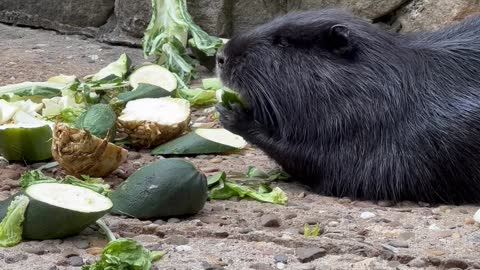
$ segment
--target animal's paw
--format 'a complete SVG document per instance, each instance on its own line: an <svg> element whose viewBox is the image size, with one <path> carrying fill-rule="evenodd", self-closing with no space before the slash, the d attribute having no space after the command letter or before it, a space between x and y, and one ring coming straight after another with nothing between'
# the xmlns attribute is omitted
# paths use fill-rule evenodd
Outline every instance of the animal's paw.
<svg viewBox="0 0 480 270"><path fill-rule="evenodd" d="M224 128L234 133L242 136L248 134L254 127L255 122L251 113L238 104L232 104L230 109L226 108L219 103L216 107L219 114L219 118L220 122Z"/></svg>

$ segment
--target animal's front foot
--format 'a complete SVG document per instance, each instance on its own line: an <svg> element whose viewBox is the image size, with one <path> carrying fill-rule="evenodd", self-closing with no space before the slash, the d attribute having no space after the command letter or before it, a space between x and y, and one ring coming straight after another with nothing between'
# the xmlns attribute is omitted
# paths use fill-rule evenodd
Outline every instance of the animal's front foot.
<svg viewBox="0 0 480 270"><path fill-rule="evenodd" d="M232 104L230 109L226 108L220 104L215 107L219 113L219 118L220 122L224 128L232 132L241 136L247 135L254 129L255 125L255 121L254 121L252 113L244 108L238 104Z"/></svg>

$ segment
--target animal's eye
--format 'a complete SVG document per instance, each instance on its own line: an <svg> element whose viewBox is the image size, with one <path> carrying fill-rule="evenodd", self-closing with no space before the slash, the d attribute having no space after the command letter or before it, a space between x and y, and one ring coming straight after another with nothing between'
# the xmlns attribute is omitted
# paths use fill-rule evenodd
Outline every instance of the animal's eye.
<svg viewBox="0 0 480 270"><path fill-rule="evenodd" d="M280 47L285 47L289 46L289 44L288 40L284 37L278 37L275 42L276 45Z"/></svg>

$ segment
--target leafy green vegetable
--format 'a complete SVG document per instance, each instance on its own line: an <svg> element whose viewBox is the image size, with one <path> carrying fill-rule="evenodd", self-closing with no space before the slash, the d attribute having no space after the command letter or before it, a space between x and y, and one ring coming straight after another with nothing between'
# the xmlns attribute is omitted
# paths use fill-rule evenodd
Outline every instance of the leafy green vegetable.
<svg viewBox="0 0 480 270"><path fill-rule="evenodd" d="M90 189L96 192L106 196L111 192L109 185L104 182L102 178L92 178L88 176L82 176L82 180L70 175L66 176L64 179L58 180L55 178L44 175L41 171L37 170L26 171L21 177L20 180L20 186L23 191L30 186L34 184L47 183L62 183L74 185L79 186Z"/></svg>
<svg viewBox="0 0 480 270"><path fill-rule="evenodd" d="M112 139L115 131L117 116L112 108L107 104L96 104L89 107L87 111L80 115L74 125L74 127L78 129L87 130L93 135L103 139L109 134Z"/></svg>
<svg viewBox="0 0 480 270"><path fill-rule="evenodd" d="M223 171L208 178L209 194L209 199L224 200L236 196L241 197L239 198L249 197L259 201L264 202L283 205L286 205L288 199L286 194L280 188L276 187L274 189L270 189L267 185L263 184L259 185L258 191L250 187L243 185L238 184L233 182L226 179L226 175Z"/></svg>
<svg viewBox="0 0 480 270"><path fill-rule="evenodd" d="M82 108L65 108L67 109L63 109L57 114L59 115L52 115L44 117L46 120L51 121L59 121L68 124L72 124L76 122L79 117L85 110Z"/></svg>
<svg viewBox="0 0 480 270"><path fill-rule="evenodd" d="M309 225L308 224L304 224L304 236L307 237L314 237L318 236L321 230L321 228L319 224L317 224L311 229Z"/></svg>
<svg viewBox="0 0 480 270"><path fill-rule="evenodd" d="M18 97L31 99L40 97L43 98L49 98L61 95L61 91L66 85L62 83L40 82L21 82L23 83L13 84L7 85L0 87L0 99L8 99L14 96Z"/></svg>
<svg viewBox="0 0 480 270"><path fill-rule="evenodd" d="M129 70L131 65L131 61L127 54L123 53L116 61L111 63L92 76L91 80L94 82L112 82L122 81L126 76Z"/></svg>
<svg viewBox="0 0 480 270"><path fill-rule="evenodd" d="M190 33L193 37L192 45L209 56L213 56L219 47L223 45L222 39L210 36L197 25L193 21L187 10L186 0L152 0L152 4L153 10L150 22L146 29L143 41L143 49L145 57L153 55L157 56L157 63L162 64L173 73L175 73L181 83L185 84L189 83L190 79L198 77L194 69L197 62L188 55L186 51L188 34Z"/></svg>
<svg viewBox="0 0 480 270"><path fill-rule="evenodd" d="M191 106L201 106L211 104L216 102L216 92L213 90L206 90L199 88L195 88L197 89L179 89L177 92L178 97L188 100L190 102Z"/></svg>
<svg viewBox="0 0 480 270"><path fill-rule="evenodd" d="M109 241L108 245L104 249L100 258L95 264L83 266L81 270L150 270L154 261L158 260L166 254L166 252L152 252L145 248L139 243L131 239L123 239L125 238L116 239L111 231L102 220L97 221L97 223L100 228L105 232Z"/></svg>
<svg viewBox="0 0 480 270"><path fill-rule="evenodd" d="M267 173L253 166L249 166L246 175L247 178L257 178L264 179L268 182L270 182L278 180L285 180L289 178L290 176L285 172L281 170L277 169L272 170Z"/></svg>
<svg viewBox="0 0 480 270"><path fill-rule="evenodd" d="M203 89L214 90L218 90L222 88L222 84L220 80L217 78L207 78L202 80L202 87Z"/></svg>
<svg viewBox="0 0 480 270"><path fill-rule="evenodd" d="M0 247L10 247L22 242L23 224L25 217L25 212L29 203L29 198L24 195L16 196L9 206L6 214L4 218L0 224Z"/></svg>

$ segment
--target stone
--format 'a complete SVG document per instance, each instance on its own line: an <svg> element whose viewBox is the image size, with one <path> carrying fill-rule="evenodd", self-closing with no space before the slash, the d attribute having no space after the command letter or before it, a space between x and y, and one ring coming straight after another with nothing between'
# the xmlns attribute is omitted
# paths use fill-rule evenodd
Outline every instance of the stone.
<svg viewBox="0 0 480 270"><path fill-rule="evenodd" d="M414 259L407 264L408 266L412 267L421 268L426 266L427 264L428 263L424 260L420 258L416 258Z"/></svg>
<svg viewBox="0 0 480 270"><path fill-rule="evenodd" d="M280 227L280 220L278 216L274 214L269 214L261 217L261 222L262 226L267 227Z"/></svg>
<svg viewBox="0 0 480 270"><path fill-rule="evenodd" d="M67 261L69 265L74 266L83 266L84 264L83 258L82 258L79 256L74 256L67 258Z"/></svg>
<svg viewBox="0 0 480 270"><path fill-rule="evenodd" d="M469 264L464 261L460 259L459 259L451 258L453 259L448 259L445 263L445 267L446 269L457 268L464 269L468 268Z"/></svg>
<svg viewBox="0 0 480 270"><path fill-rule="evenodd" d="M179 223L181 220L177 218L170 218L166 221L169 223Z"/></svg>
<svg viewBox="0 0 480 270"><path fill-rule="evenodd" d="M101 254L103 250L103 248L99 247L94 247L86 249L86 251L88 254L96 256L97 255Z"/></svg>
<svg viewBox="0 0 480 270"><path fill-rule="evenodd" d="M253 231L253 229L247 227L245 228L241 228L238 232L241 234L247 234Z"/></svg>
<svg viewBox="0 0 480 270"><path fill-rule="evenodd" d="M17 253L12 255L7 256L6 255L4 259L5 263L9 264L13 264L27 259L29 257L26 254L22 253Z"/></svg>
<svg viewBox="0 0 480 270"><path fill-rule="evenodd" d="M250 265L250 269L259 270L275 270L275 268L268 264L262 263L257 263Z"/></svg>
<svg viewBox="0 0 480 270"><path fill-rule="evenodd" d="M193 250L194 249L190 246L186 245L180 245L175 247L175 251L180 252L189 252Z"/></svg>
<svg viewBox="0 0 480 270"><path fill-rule="evenodd" d="M174 236L168 237L169 238L165 239L165 243L173 245L186 245L190 242L189 241L186 237L177 235L172 235Z"/></svg>
<svg viewBox="0 0 480 270"><path fill-rule="evenodd" d="M405 241L411 239L415 237L415 233L411 232L402 232L400 233L398 238L401 240Z"/></svg>
<svg viewBox="0 0 480 270"><path fill-rule="evenodd" d="M289 213L285 214L284 218L287 220L292 219L297 217L297 214L295 213Z"/></svg>
<svg viewBox="0 0 480 270"><path fill-rule="evenodd" d="M33 245L31 246L27 245L23 247L22 248L21 250L25 252L38 255L42 255L48 252L41 246L37 245Z"/></svg>
<svg viewBox="0 0 480 270"><path fill-rule="evenodd" d="M477 210L473 217L473 219L476 223L480 223L480 209L478 210Z"/></svg>
<svg viewBox="0 0 480 270"><path fill-rule="evenodd" d="M296 248L295 253L297 258L301 263L305 263L310 262L324 256L326 254L326 250L322 248L312 247L304 247L300 248Z"/></svg>
<svg viewBox="0 0 480 270"><path fill-rule="evenodd" d="M370 219L375 217L377 215L371 212L362 212L360 216L361 219Z"/></svg>
<svg viewBox="0 0 480 270"><path fill-rule="evenodd" d="M167 223L166 221L160 219L155 221L154 220L154 224L161 225L163 225Z"/></svg>
<svg viewBox="0 0 480 270"><path fill-rule="evenodd" d="M276 268L279 269L285 269L286 265L286 264L279 262L277 263L276 264Z"/></svg>
<svg viewBox="0 0 480 270"><path fill-rule="evenodd" d="M73 241L73 245L78 248L81 249L86 249L90 247L90 245L89 241L88 241L84 239L76 239Z"/></svg>
<svg viewBox="0 0 480 270"><path fill-rule="evenodd" d="M470 15L480 12L480 4L475 0L458 0L454 1L448 0L413 0L398 11L398 21L401 25L401 31L404 32L420 31L427 30L427 31L436 30L442 27L459 21Z"/></svg>
<svg viewBox="0 0 480 270"><path fill-rule="evenodd" d="M278 254L274 256L274 259L275 263L280 263L287 264L288 262L288 257L286 255L282 254Z"/></svg>
<svg viewBox="0 0 480 270"><path fill-rule="evenodd" d="M387 245L393 246L391 247L402 248L408 248L409 246L410 245L406 242L402 241L391 241L387 243L389 244Z"/></svg>

